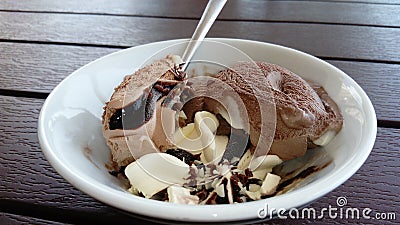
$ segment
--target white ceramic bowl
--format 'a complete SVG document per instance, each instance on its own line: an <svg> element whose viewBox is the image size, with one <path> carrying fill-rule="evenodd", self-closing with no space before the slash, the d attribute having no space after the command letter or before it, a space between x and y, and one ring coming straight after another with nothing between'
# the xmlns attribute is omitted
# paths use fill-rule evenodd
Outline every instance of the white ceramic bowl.
<svg viewBox="0 0 400 225"><path fill-rule="evenodd" d="M102 136L101 116L105 102L110 98L114 87L119 84L124 76L135 71L151 58L162 58L168 53L182 54L185 40L172 40L148 44L127 49L105 56L77 70L60 83L52 92L43 105L39 119L38 133L41 146L46 157L59 174L77 188L100 201L133 214L170 220L212 222L257 219L257 212L267 204L271 209L299 207L318 199L343 183L357 171L367 158L374 144L377 129L375 112L369 98L356 82L340 70L321 60L305 53L293 49L271 44L246 40L228 39L209 39L211 44L203 44L197 54L198 58L215 60L222 59L226 63L248 57L254 60L275 63L287 68L304 78L312 80L322 84L329 94L338 104L344 117L344 126L340 133L325 148L334 160L331 169L320 174L313 182L291 192L263 200L239 204L202 206L182 205L156 201L134 196L126 191L119 180L109 174L104 165L109 162L109 151ZM225 49L224 45L236 47ZM225 44L215 45L214 41Z"/></svg>

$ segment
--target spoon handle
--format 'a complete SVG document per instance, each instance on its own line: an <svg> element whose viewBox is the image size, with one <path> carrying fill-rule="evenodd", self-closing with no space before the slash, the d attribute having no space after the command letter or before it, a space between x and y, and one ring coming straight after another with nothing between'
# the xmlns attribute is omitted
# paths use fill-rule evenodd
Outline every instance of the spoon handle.
<svg viewBox="0 0 400 225"><path fill-rule="evenodd" d="M212 25L224 6L227 0L209 0L209 1L196 28L186 48L182 57L184 64L182 67L183 70L185 70L190 61L201 42L205 37Z"/></svg>

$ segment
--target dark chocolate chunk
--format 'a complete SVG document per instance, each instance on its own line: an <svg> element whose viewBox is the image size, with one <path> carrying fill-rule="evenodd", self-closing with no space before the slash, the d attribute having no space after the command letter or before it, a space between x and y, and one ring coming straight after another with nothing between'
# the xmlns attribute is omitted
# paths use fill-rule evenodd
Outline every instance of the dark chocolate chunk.
<svg viewBox="0 0 400 225"><path fill-rule="evenodd" d="M248 168L246 168L245 171L245 175L248 177L252 177L253 175L252 171Z"/></svg>
<svg viewBox="0 0 400 225"><path fill-rule="evenodd" d="M210 196L206 202L206 204L217 204L216 198L219 196L214 192L213 191L210 195Z"/></svg>
<svg viewBox="0 0 400 225"><path fill-rule="evenodd" d="M248 180L246 184L244 184L246 188L246 190L249 190L250 186L250 184L256 184L261 186L262 184L262 180L255 178L252 178L248 179Z"/></svg>
<svg viewBox="0 0 400 225"><path fill-rule="evenodd" d="M109 174L116 177L118 176L118 172L116 171L109 171Z"/></svg>
<svg viewBox="0 0 400 225"><path fill-rule="evenodd" d="M224 197L222 197L218 195L217 196L215 200L217 204L229 204L228 194L227 185L228 181L227 178L224 177L222 180L220 185L223 185L224 187Z"/></svg>
<svg viewBox="0 0 400 225"><path fill-rule="evenodd" d="M151 199L162 201L168 201L169 199L168 195L167 188L164 189L158 192L151 197Z"/></svg>
<svg viewBox="0 0 400 225"><path fill-rule="evenodd" d="M196 160L195 156L194 156L190 153L182 149L168 149L166 152L166 153L176 157L177 158L183 161L187 164L190 165Z"/></svg>
<svg viewBox="0 0 400 225"><path fill-rule="evenodd" d="M200 202L205 200L209 194L210 190L209 192L204 186L200 191L195 191L190 194L195 195L199 197L199 200Z"/></svg>
<svg viewBox="0 0 400 225"><path fill-rule="evenodd" d="M114 176L117 177L118 177L119 174L121 174L126 178L127 178L124 172L126 167L127 166L122 166L118 169L120 170L115 170L109 171L109 174Z"/></svg>
<svg viewBox="0 0 400 225"><path fill-rule="evenodd" d="M241 187L240 189L238 182L239 184L239 178L237 176L233 175L232 175L230 179L231 183L232 191L233 201L236 202L240 203L244 201L239 197L241 197L240 190L241 192Z"/></svg>
<svg viewBox="0 0 400 225"><path fill-rule="evenodd" d="M216 116L219 122L219 125L216 132L216 135L221 135L230 136L231 132L231 127L229 123L219 114L216 115Z"/></svg>
<svg viewBox="0 0 400 225"><path fill-rule="evenodd" d="M221 197L217 195L216 199L215 200L217 204L229 204L229 201L227 196L223 197Z"/></svg>
<svg viewBox="0 0 400 225"><path fill-rule="evenodd" d="M280 183L277 188L277 192L282 190L287 186L288 186L293 183L299 180L303 179L321 169L316 166L312 166L302 171L296 176Z"/></svg>

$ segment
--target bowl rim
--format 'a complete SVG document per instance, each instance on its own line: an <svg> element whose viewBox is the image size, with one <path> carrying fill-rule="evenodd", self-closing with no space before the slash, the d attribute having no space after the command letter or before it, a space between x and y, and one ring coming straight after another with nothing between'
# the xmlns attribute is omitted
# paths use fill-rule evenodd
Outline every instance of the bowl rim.
<svg viewBox="0 0 400 225"><path fill-rule="evenodd" d="M108 57L128 51L134 51L140 48L146 48L152 45L164 45L177 43L190 40L188 39L177 39L155 42L137 46L117 51L99 58L79 68L62 80L53 90L48 96L41 109L38 121L38 136L40 145L46 158L57 172L72 185L90 196L104 203L131 213L157 218L176 221L207 222L220 222L257 219L255 209L258 209L266 203L273 201L276 205L288 208L286 199L297 200L294 204L290 204L290 208L303 206L327 194L339 186L352 176L362 165L370 154L376 139L377 127L376 115L372 104L366 93L352 78L336 67L316 57L301 51L279 45L263 42L243 39L221 38L206 38L206 40L228 43L263 45L267 47L277 48L309 58L333 69L335 73L339 74L347 79L362 98L367 107L371 109L367 113L366 117L370 118L368 129L369 129L367 143L363 143L364 148L361 155L351 162L351 166L347 165L342 166L336 173L342 172L340 176L332 176L317 180L311 184L286 194L257 201L237 204L211 205L182 205L146 199L118 191L110 187L104 185L100 188L92 183L87 178L75 173L56 155L46 137L46 127L47 109L52 102L55 94L63 85L68 80L80 73L83 68L88 67ZM301 199L297 196L300 191ZM315 189L322 186L326 188Z"/></svg>

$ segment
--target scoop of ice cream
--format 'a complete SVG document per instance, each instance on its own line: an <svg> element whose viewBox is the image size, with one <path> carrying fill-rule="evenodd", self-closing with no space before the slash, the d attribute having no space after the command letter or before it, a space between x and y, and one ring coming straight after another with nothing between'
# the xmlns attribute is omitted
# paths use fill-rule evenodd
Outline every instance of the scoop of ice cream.
<svg viewBox="0 0 400 225"><path fill-rule="evenodd" d="M106 103L102 118L103 130L103 134L112 152L113 161L117 163L120 167L128 164L136 158L149 153L158 151L161 146L169 145L167 135L173 135L173 131L161 126L162 117L167 117L162 120L170 123L174 123L175 111L167 109L160 113L162 99L170 89L184 78L182 72L179 71L177 67L182 61L179 56L169 55L165 58L157 61L140 69L131 75L126 76L123 81L114 91L109 102Z"/></svg>
<svg viewBox="0 0 400 225"><path fill-rule="evenodd" d="M262 117L259 115L275 112L271 107L275 107L275 105L269 102L275 101L276 106L276 128L272 145L269 154L276 154L281 158L286 160L301 156L306 152L308 139L315 140L329 131L338 132L342 126L343 120L339 110L334 101L330 98L322 87L315 84L311 87L307 82L297 75L290 71L277 65L263 62L241 62L232 66L229 70L221 71L216 77L230 84L239 94L245 104L250 116L250 123L251 127L250 137L253 145L258 144L258 139L263 133L260 128ZM271 91L273 94L273 99L265 99L264 95ZM268 111L260 110L261 106L267 106ZM265 82L262 89L258 90L261 82Z"/></svg>
<svg viewBox="0 0 400 225"><path fill-rule="evenodd" d="M238 109L229 111L246 111L246 117L248 115L250 140L253 146L256 146L255 151L255 156L266 155L270 148L275 133L276 119L276 108L273 93L272 93L267 80L261 69L253 62L234 64L233 66L226 70L219 72L216 76L216 78L231 87L238 95L244 107L238 107ZM235 128L236 119L241 116L231 117L231 125ZM234 105L234 102L239 102L234 99L230 99L230 103L226 105ZM229 95L225 98L229 99Z"/></svg>

